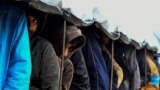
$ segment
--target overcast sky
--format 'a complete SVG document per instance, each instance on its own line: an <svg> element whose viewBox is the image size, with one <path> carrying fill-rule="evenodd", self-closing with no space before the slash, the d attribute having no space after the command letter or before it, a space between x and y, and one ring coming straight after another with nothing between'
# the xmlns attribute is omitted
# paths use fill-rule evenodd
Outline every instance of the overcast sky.
<svg viewBox="0 0 160 90"><path fill-rule="evenodd" d="M112 23L117 24L120 30L121 31L125 34L126 34L133 39L134 39L138 42L143 42L144 40L148 42L151 46L155 46L159 47L159 53L160 51L160 46L158 42L153 35L153 32L159 33L159 38L160 36L160 0L64 0L62 1L66 3L62 6L65 7L72 7L73 11L76 11L73 13L80 16L78 17L86 18L82 16L84 12L86 16L92 17L92 7L92 3L94 3L93 5L98 6L101 14L107 19L108 19L110 23ZM83 12L80 12L81 11Z"/></svg>
<svg viewBox="0 0 160 90"><path fill-rule="evenodd" d="M119 24L123 30L135 31L140 31L144 30L147 31L160 30L160 0L127 0L103 0L105 1L101 3L101 5L103 8L105 12L103 12L104 14L110 18L113 18L115 22Z"/></svg>
<svg viewBox="0 0 160 90"><path fill-rule="evenodd" d="M158 44L157 41L153 40L155 38L152 33L153 31L159 33L160 36L160 0L102 0L102 2L99 2L101 0L97 0L99 1L95 3L98 4L101 8L101 10L104 15L108 18L112 19L112 21L118 25L121 31L128 35L132 38L138 40L136 41L140 42L144 40L148 41L151 45Z"/></svg>

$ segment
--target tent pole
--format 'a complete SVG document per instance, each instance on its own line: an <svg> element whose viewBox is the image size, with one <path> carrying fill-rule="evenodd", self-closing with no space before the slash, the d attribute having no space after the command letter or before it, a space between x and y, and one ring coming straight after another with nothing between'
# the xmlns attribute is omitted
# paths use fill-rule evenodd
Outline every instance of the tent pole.
<svg viewBox="0 0 160 90"><path fill-rule="evenodd" d="M145 88L147 84L147 55L146 46L145 48ZM146 90L146 88L144 89Z"/></svg>
<svg viewBox="0 0 160 90"><path fill-rule="evenodd" d="M111 59L111 77L110 86L110 90L112 90L112 86L113 74L113 65L114 53L114 41L112 39L112 46Z"/></svg>
<svg viewBox="0 0 160 90"><path fill-rule="evenodd" d="M60 65L60 79L59 86L59 90L62 90L62 82L63 70L64 56L65 43L66 33L66 20L64 20L64 24L63 29L64 29L63 36L63 42L62 53L62 57Z"/></svg>

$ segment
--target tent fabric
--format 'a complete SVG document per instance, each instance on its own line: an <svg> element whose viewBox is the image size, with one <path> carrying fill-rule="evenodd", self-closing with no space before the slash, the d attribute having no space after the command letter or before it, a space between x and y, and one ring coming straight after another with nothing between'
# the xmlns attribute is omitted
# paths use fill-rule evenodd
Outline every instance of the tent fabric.
<svg viewBox="0 0 160 90"><path fill-rule="evenodd" d="M118 31L118 26L114 23L113 23L111 19L110 21L110 18L103 17L105 16L101 13L101 9L97 8L99 7L94 7L93 11L94 19L97 29L98 28L103 32L110 38L114 40L115 40L119 39L120 35L120 33Z"/></svg>
<svg viewBox="0 0 160 90"><path fill-rule="evenodd" d="M140 35L138 34L136 35L137 32L131 32L128 30L129 31L122 30L119 32L123 33L122 36L124 34L128 36L128 39L132 39L131 44L137 48L135 49L141 49L145 47L149 50L156 51L154 50L158 50L158 52L160 52L159 49L160 51L160 46L158 38L155 36L154 31L148 31L144 34L146 35ZM125 38L124 39L126 42Z"/></svg>
<svg viewBox="0 0 160 90"><path fill-rule="evenodd" d="M131 45L132 45L138 50L144 49L146 45L146 43L144 42L140 43L132 39Z"/></svg>
<svg viewBox="0 0 160 90"><path fill-rule="evenodd" d="M160 32L158 31L154 31L154 33L153 33L157 40L160 47ZM158 62L160 63L160 55L158 58ZM160 49L159 47L157 53L160 53Z"/></svg>
<svg viewBox="0 0 160 90"><path fill-rule="evenodd" d="M78 26L88 26L94 23L93 14L93 5L92 0L62 0L63 4L62 9L65 19L73 23ZM83 6L84 9L82 9L82 4Z"/></svg>
<svg viewBox="0 0 160 90"><path fill-rule="evenodd" d="M121 34L120 36L120 40L124 42L123 43L127 44L127 45L131 44L132 40L131 38L130 38L126 35L121 32L120 34Z"/></svg>
<svg viewBox="0 0 160 90"><path fill-rule="evenodd" d="M29 3L29 4L35 8L44 12L54 14L61 15L68 21L73 23L78 26L89 26L93 24L95 24L97 27L98 28L111 38L111 39L116 40L120 38L120 32L124 33L125 35L129 36L134 40L132 44L136 45L135 44L134 42L135 40L139 45L135 47L138 49L143 48L143 41L146 40L149 44L148 49L153 49L150 47L154 46L157 46L159 50L160 48L158 45L159 45L154 37L153 32L150 32L150 34L144 36L148 36L153 38L152 39L147 37L141 36L141 37L134 34L136 33L132 32L128 31L130 30L125 31L123 30L119 30L118 26L117 24L112 22L111 18L110 18L103 14L104 10L103 11L101 7L99 4L95 3L97 1L85 0L68 0L70 1L66 0L30 0ZM29 1L27 0L15 0L18 1ZM81 6L82 4L84 8L85 6L85 9L82 9ZM129 39L129 42L125 42L128 43L131 41ZM119 32L116 32L117 31Z"/></svg>
<svg viewBox="0 0 160 90"><path fill-rule="evenodd" d="M139 42L135 40L135 39L130 37L130 34L126 33L128 32L124 32L122 31L124 30L120 31L120 38L119 39L124 43L128 45L132 45L133 46L138 50L143 49L141 48L146 48L144 47L148 44L147 43L143 41ZM131 34L131 36L132 36L132 35Z"/></svg>
<svg viewBox="0 0 160 90"><path fill-rule="evenodd" d="M61 9L62 7L62 0L30 0L29 4L35 8L39 10L44 12L49 13L60 15L64 14L63 13Z"/></svg>
<svg viewBox="0 0 160 90"><path fill-rule="evenodd" d="M117 25L115 24L110 23L110 20L108 20L109 18L106 19L100 12L100 10L96 7L95 7L94 3L90 3L93 1L89 0L81 0L77 1L73 0L67 1L69 0L32 0L28 3L30 3L30 5L37 9L47 13L57 14L59 15L63 15L66 20L73 23L78 26L87 26L92 25L95 21L97 24L99 29L103 31L112 39L114 39L114 40L119 38L120 34L116 33L113 32L116 30L117 30ZM84 8L85 6L85 9L81 9L81 5L82 3Z"/></svg>
<svg viewBox="0 0 160 90"><path fill-rule="evenodd" d="M155 37L157 36L154 36L153 32L150 32L148 36L146 37L145 38L147 45L146 46L148 50L150 50L160 52L159 49L160 51L160 45L158 40L159 39Z"/></svg>
<svg viewBox="0 0 160 90"><path fill-rule="evenodd" d="M90 25L94 23L93 18L93 7L92 3L89 3L92 1L86 0L79 0L77 1L73 0L67 1L69 0L30 0L30 5L37 9L47 13L55 14L59 15L63 15L67 21L71 22L78 26L86 26ZM85 10L83 9L81 9L81 5L82 3L85 8L86 6Z"/></svg>

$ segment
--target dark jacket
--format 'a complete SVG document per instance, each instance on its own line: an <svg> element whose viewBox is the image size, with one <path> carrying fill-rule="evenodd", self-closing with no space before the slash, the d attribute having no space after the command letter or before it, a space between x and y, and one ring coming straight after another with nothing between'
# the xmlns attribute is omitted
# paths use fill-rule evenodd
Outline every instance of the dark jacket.
<svg viewBox="0 0 160 90"><path fill-rule="evenodd" d="M71 25L66 27L66 31L68 38L69 44L70 42L73 46L72 47L72 52L71 50L68 56L69 59L74 53L82 48L85 44L86 39L84 35L81 33L81 29L77 28L75 25Z"/></svg>
<svg viewBox="0 0 160 90"><path fill-rule="evenodd" d="M124 43L119 40L120 41L116 41L114 45L115 45L114 48L114 52L115 58L120 66L123 68L124 74L124 78L119 90L138 90L140 87L140 77L139 66L137 62L136 54L136 50L133 46L124 44Z"/></svg>
<svg viewBox="0 0 160 90"><path fill-rule="evenodd" d="M83 49L82 48L84 56L86 63L87 68L90 80L91 88L91 90L109 90L109 78L107 68L105 62L105 60L102 55L101 44L99 43L95 33L94 28L90 27L89 27L84 30L83 29L83 33L86 37L86 43Z"/></svg>
<svg viewBox="0 0 160 90"><path fill-rule="evenodd" d="M90 85L89 80L88 71L86 67L86 63L85 62L84 57L81 50L80 50L76 52L75 52L71 58L72 64L73 62L74 70L73 80L71 84L70 90L90 90Z"/></svg>
<svg viewBox="0 0 160 90"><path fill-rule="evenodd" d="M51 44L46 40L40 37L36 36L32 38L30 42L31 42L32 59L32 72L31 79L30 90L58 90L59 85L60 69L57 58L56 54Z"/></svg>
<svg viewBox="0 0 160 90"><path fill-rule="evenodd" d="M150 70L149 67L147 63L145 52L145 49L140 49L142 50L137 50L136 54L138 63L139 65L140 72L141 82L141 87L145 87L143 86L147 85L147 83L151 80L150 76L151 78L150 74Z"/></svg>

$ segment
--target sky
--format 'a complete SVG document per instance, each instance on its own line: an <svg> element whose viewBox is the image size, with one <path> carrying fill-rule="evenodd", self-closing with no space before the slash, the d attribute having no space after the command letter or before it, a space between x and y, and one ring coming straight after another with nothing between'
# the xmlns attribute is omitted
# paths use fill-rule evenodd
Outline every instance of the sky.
<svg viewBox="0 0 160 90"><path fill-rule="evenodd" d="M123 29L127 29L134 30L138 28L138 29L142 29L148 31L150 31L152 29L157 30L159 28L160 24L160 1L158 0L126 0L104 0L104 3L103 0L102 1L100 4L104 10L103 10L104 15L108 16L108 17L112 18L118 23L122 26Z"/></svg>
<svg viewBox="0 0 160 90"><path fill-rule="evenodd" d="M131 38L137 41L138 42L143 42L144 40L149 43L150 46L156 46L158 49L158 53L160 53L160 42L155 38L154 34L156 34L160 39L160 0L102 0L102 2L99 2L100 0L99 1L95 3L100 7L101 11L102 14L107 18L111 19L112 21L113 22L117 24L120 29L120 31L127 35ZM159 59L159 64L160 62L160 57Z"/></svg>
<svg viewBox="0 0 160 90"><path fill-rule="evenodd" d="M133 39L134 39L139 42L146 41L152 46L157 46L158 44L158 46L160 50L160 46L159 43L156 43L159 41L156 41L154 35L153 37L153 32L155 32L160 35L160 0L101 0L102 1L103 2L98 2L100 1L96 2L96 5L100 7L101 11L101 12L106 18L110 18L112 21L113 22L117 24L121 31L125 34L126 34Z"/></svg>
<svg viewBox="0 0 160 90"><path fill-rule="evenodd" d="M83 18L85 20L81 20L89 23L93 23L91 22L87 22L88 21L92 21L93 18L95 18L93 14L93 7L96 6L98 7L102 16L111 21L111 23L118 25L119 31L120 31L127 35L131 38L137 41L138 42L143 42L144 40L148 42L152 45L150 46L158 45L160 50L160 46L155 39L154 35L153 37L153 32L155 32L160 38L160 0L62 0L62 7L68 9L68 11L72 10L70 11L77 17L81 19ZM47 2L53 0L43 0ZM60 0L56 0L58 1Z"/></svg>
<svg viewBox="0 0 160 90"><path fill-rule="evenodd" d="M155 36L153 36L153 32L154 32L160 36L160 0L64 0L62 1L66 4L63 4L63 7L71 7L74 12L75 15L80 18L84 18L84 20L87 18L93 19L92 6L96 6L99 8L100 12L103 16L104 17L110 21L108 22L118 25L119 31L123 32L125 34L129 37L137 41L138 42L143 42L144 40L150 44L152 46L157 46L159 49L159 53L160 51L160 45L158 41L156 39L155 41Z"/></svg>

